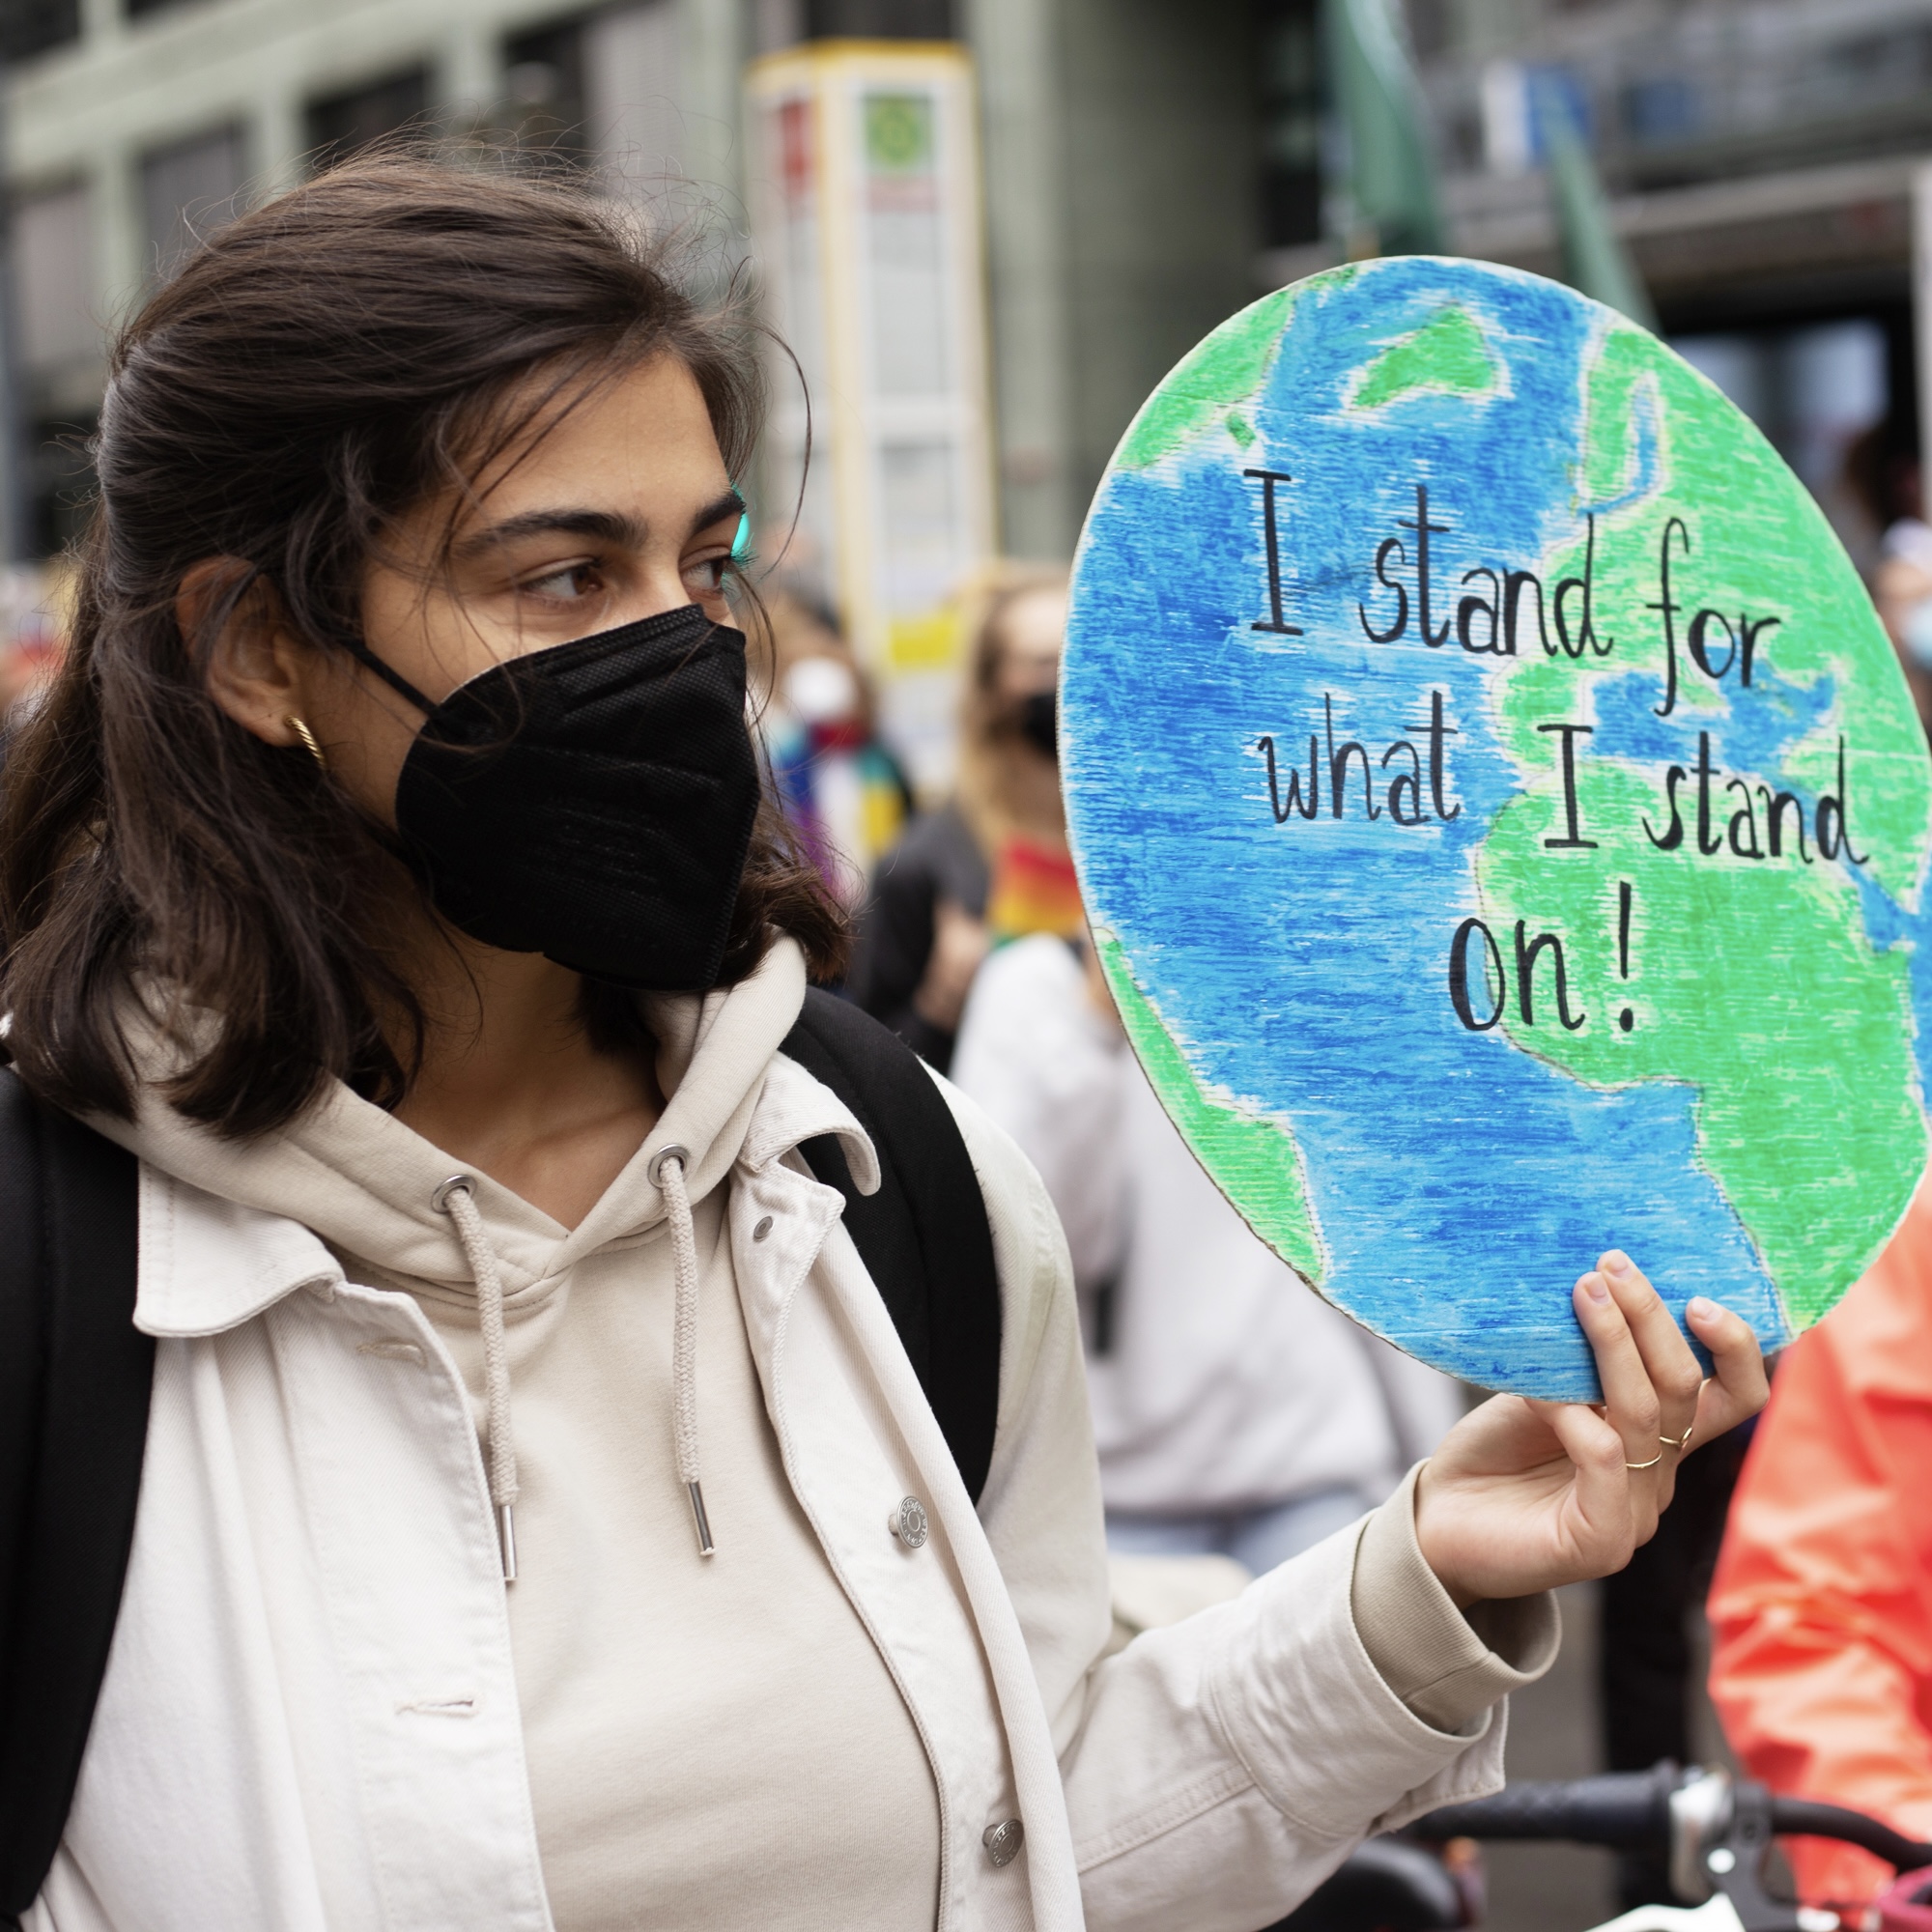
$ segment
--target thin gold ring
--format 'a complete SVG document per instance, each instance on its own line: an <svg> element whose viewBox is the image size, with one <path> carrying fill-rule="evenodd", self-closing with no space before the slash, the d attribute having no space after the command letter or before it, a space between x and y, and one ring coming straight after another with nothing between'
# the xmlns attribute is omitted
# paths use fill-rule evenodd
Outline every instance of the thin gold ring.
<svg viewBox="0 0 1932 1932"><path fill-rule="evenodd" d="M283 722L293 730L301 745L310 754L322 770L327 772L328 768L327 761L322 747L307 724L299 717L286 714Z"/></svg>
<svg viewBox="0 0 1932 1932"><path fill-rule="evenodd" d="M1646 1470L1657 1466L1663 1461L1662 1450L1659 1455L1646 1462L1638 1463L1631 1463L1627 1461L1625 1465L1627 1470L1635 1471Z"/></svg>
<svg viewBox="0 0 1932 1932"><path fill-rule="evenodd" d="M1688 1448L1695 1430L1694 1408L1692 1421L1680 1437L1675 1440L1660 1434L1660 1439L1664 1445L1680 1452ZM1709 1384L1709 1378L1704 1378L1700 1382L1697 1398L1699 1404L1704 1390Z"/></svg>

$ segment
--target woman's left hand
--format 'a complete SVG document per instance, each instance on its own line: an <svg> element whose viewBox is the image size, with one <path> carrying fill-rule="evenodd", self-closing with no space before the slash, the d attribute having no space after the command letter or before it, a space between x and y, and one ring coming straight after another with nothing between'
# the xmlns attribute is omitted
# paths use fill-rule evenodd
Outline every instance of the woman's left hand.
<svg viewBox="0 0 1932 1932"><path fill-rule="evenodd" d="M1498 1395L1472 1411L1451 1432L1423 1469L1416 1493L1415 1531L1423 1556L1459 1605L1518 1597L1615 1572L1651 1534L1671 1497L1681 1458L1757 1411L1768 1398L1768 1382L1757 1340L1742 1319L1702 1296L1690 1301L1685 1320L1712 1355L1715 1374L1708 1381L1662 1299L1626 1255L1612 1249L1574 1290L1575 1309L1595 1354L1605 1401L1600 1407Z"/></svg>

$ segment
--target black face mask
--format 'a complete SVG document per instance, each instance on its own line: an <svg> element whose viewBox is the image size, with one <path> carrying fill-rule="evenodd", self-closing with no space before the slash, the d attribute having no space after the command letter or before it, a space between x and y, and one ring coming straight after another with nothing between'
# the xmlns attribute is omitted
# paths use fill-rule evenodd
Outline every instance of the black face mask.
<svg viewBox="0 0 1932 1932"><path fill-rule="evenodd" d="M1031 694L1021 701L1017 714L1019 734L1048 757L1057 757L1057 700L1054 692Z"/></svg>
<svg viewBox="0 0 1932 1932"><path fill-rule="evenodd" d="M362 646L354 653L427 716L397 781L396 826L437 909L461 930L494 948L537 952L595 979L645 990L701 991L717 981L759 800L760 779L745 717L745 638L690 606L491 667L435 704Z"/></svg>

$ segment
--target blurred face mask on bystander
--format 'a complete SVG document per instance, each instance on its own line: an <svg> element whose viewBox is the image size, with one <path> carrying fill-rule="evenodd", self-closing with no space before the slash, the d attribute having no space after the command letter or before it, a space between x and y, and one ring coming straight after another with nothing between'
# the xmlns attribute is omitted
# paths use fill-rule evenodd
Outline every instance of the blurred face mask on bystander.
<svg viewBox="0 0 1932 1932"><path fill-rule="evenodd" d="M1017 711L1017 724L1020 735L1045 756L1057 757L1057 699L1054 691L1035 693L1020 700Z"/></svg>
<svg viewBox="0 0 1932 1932"><path fill-rule="evenodd" d="M1063 587L1042 585L1015 597L1004 613L995 692L1001 702L1003 726L1047 759L1057 756L1057 683L1066 612L1066 594Z"/></svg>

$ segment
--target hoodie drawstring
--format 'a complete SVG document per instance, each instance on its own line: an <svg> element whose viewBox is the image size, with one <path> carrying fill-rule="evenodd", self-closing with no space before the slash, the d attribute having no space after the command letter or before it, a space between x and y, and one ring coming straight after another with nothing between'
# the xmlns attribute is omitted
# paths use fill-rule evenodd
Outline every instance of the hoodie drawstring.
<svg viewBox="0 0 1932 1932"><path fill-rule="evenodd" d="M442 1181L432 1198L432 1206L451 1217L476 1288L483 1352L490 1458L489 1482L497 1523L504 1581L512 1584L518 1576L513 1514L519 1484L511 1416L511 1397L501 1277L473 1199L474 1180L465 1174Z"/></svg>
<svg viewBox="0 0 1932 1932"><path fill-rule="evenodd" d="M484 1364L491 1496L497 1517L505 1583L513 1583L518 1576L513 1513L519 1486L511 1415L511 1393L500 1273L473 1198L475 1181L466 1174L444 1179L432 1195L432 1207L451 1217L476 1288ZM674 1285L673 1373L676 1471L691 1505L700 1554L708 1559L715 1551L699 1480L696 1412L696 1355L699 1279L693 1219L686 1183L687 1148L672 1145L657 1152L647 1168L648 1179L665 1194L672 1246Z"/></svg>
<svg viewBox="0 0 1932 1932"><path fill-rule="evenodd" d="M699 1281L694 1226L686 1183L689 1151L680 1145L660 1150L648 1165L647 1176L665 1196L671 1237L675 1292L673 1344L674 1432L677 1475L690 1500L700 1554L707 1558L716 1553L699 1482L696 1375L696 1350Z"/></svg>

